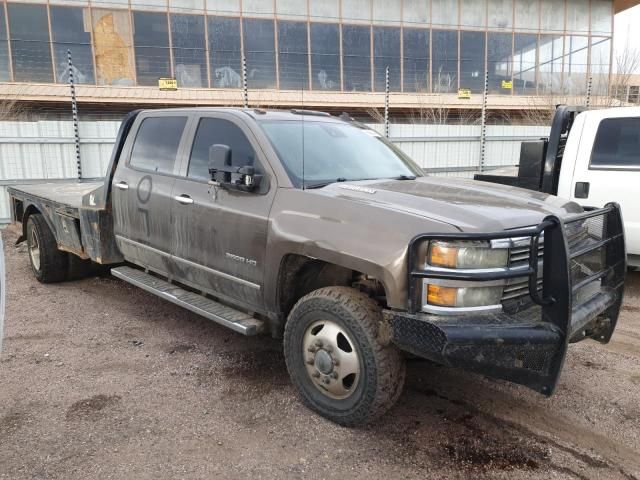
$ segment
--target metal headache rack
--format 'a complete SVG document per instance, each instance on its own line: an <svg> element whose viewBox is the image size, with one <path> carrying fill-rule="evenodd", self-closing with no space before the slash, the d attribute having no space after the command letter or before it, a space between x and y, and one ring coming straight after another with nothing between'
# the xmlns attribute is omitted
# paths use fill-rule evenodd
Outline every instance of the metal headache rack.
<svg viewBox="0 0 640 480"><path fill-rule="evenodd" d="M452 366L467 368L495 377L523 384L548 395L553 392L561 370L568 344L588 338L607 343L611 337L622 301L626 266L626 257L622 219L618 204L609 204L604 208L591 210L563 219L553 216L546 217L538 226L492 233L425 234L416 236L410 244L408 258L409 320L403 325L390 313L396 333L395 341L407 349ZM428 278L482 283L505 280L501 312L461 312L445 319L419 311L421 290L417 280ZM424 251L424 244L432 240L492 241L494 245L510 248L510 265L505 268L462 270L435 268L420 262L419 254Z"/></svg>

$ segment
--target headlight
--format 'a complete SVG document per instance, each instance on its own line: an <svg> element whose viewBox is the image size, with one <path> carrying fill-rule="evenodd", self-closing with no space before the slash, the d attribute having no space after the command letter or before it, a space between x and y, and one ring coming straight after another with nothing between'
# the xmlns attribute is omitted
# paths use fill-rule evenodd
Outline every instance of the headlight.
<svg viewBox="0 0 640 480"><path fill-rule="evenodd" d="M423 306L433 305L434 306L456 308L464 308L485 307L499 305L503 291L503 286L492 286L454 287L431 284L425 279L423 282Z"/></svg>
<svg viewBox="0 0 640 480"><path fill-rule="evenodd" d="M500 248L491 248L489 242L477 241L459 241L453 242L437 241L430 242L427 258L427 263L432 266L455 269L478 269L508 267L509 252L508 249Z"/></svg>
<svg viewBox="0 0 640 480"><path fill-rule="evenodd" d="M507 268L509 264L509 248L492 248L489 241L430 241L427 251L426 260L427 266L443 268L453 270L473 270L503 268ZM490 308L500 306L504 285L488 285L482 282L466 282L458 287L455 281L431 283L427 277L422 284L422 300L423 310L429 311L429 307L442 307L456 309L475 309L485 307Z"/></svg>

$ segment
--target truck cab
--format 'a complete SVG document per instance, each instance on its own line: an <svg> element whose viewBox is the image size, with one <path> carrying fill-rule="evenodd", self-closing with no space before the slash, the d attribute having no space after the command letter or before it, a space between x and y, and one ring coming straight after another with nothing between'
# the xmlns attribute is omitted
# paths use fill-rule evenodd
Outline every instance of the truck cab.
<svg viewBox="0 0 640 480"><path fill-rule="evenodd" d="M535 141L522 142L519 166L500 169L474 175L476 180L498 183L543 192L572 200L584 207L601 207L612 200L621 206L624 215L624 225L626 230L629 267L640 268L640 207L636 199L635 185L640 179L640 107L622 107L588 111L583 108L560 105L554 116L549 137Z"/></svg>
<svg viewBox="0 0 640 480"><path fill-rule="evenodd" d="M640 107L629 107L589 111L577 115L566 144L559 176L557 195L574 201L583 206L600 207L611 201L617 202L622 209L627 243L628 265L640 268L640 204L638 200L638 185L640 185Z"/></svg>

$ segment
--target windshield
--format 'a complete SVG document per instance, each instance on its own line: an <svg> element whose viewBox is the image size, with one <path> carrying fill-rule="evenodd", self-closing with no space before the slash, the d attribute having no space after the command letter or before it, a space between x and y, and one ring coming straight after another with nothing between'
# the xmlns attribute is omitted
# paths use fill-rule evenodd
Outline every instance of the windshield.
<svg viewBox="0 0 640 480"><path fill-rule="evenodd" d="M423 174L420 168L396 147L376 132L353 124L300 120L302 121L265 121L259 122L296 187L304 186L308 188L317 187L338 181L347 181L391 178L412 179Z"/></svg>

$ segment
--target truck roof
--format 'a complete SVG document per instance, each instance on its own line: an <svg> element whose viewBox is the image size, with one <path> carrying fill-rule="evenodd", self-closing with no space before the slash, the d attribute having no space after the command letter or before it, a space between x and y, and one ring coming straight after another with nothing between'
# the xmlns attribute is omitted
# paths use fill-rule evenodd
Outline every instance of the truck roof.
<svg viewBox="0 0 640 480"><path fill-rule="evenodd" d="M276 110L270 110L257 108L219 107L184 107L182 108L176 108L154 109L142 110L146 113L170 113L183 112L187 114L196 112L203 113L223 112L230 113L235 113L239 115L246 115L256 120L295 121L306 120L336 122L344 122L345 118L336 117L324 112L312 110L298 109Z"/></svg>
<svg viewBox="0 0 640 480"><path fill-rule="evenodd" d="M613 108L590 110L581 113L580 115L588 116L589 118L596 119L600 120L608 118L627 117L640 117L640 107L613 107Z"/></svg>

